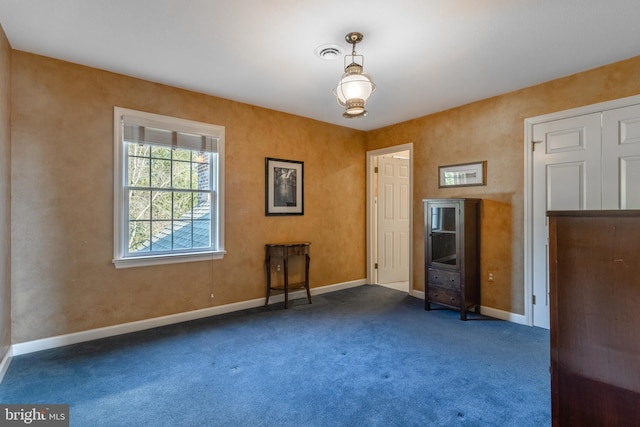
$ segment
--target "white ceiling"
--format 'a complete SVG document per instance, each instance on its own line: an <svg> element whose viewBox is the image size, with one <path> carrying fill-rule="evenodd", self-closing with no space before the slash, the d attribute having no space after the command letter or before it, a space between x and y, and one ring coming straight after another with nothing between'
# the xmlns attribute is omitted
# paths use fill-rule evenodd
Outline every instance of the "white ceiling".
<svg viewBox="0 0 640 427"><path fill-rule="evenodd" d="M363 130L371 130L621 60L640 54L640 0L349 0L31 0L0 0L0 21L13 48L323 121ZM365 34L356 50L365 57L365 71L373 76L378 88L367 103L368 117L345 120L332 92L343 71L343 60L325 61L313 55L318 46L331 43L343 46L346 53L351 51L343 36L353 30Z"/></svg>

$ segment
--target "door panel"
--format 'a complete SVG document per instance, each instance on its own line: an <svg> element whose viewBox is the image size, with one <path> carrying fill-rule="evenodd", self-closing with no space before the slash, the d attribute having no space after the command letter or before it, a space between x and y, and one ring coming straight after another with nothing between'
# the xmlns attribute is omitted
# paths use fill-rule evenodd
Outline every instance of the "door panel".
<svg viewBox="0 0 640 427"><path fill-rule="evenodd" d="M404 158L380 157L378 161L378 187L379 191L378 210L378 278L377 282L382 284L387 283L400 282L409 280L409 181L409 160Z"/></svg>
<svg viewBox="0 0 640 427"><path fill-rule="evenodd" d="M621 209L640 209L640 156L635 157L620 158L620 201Z"/></svg>
<svg viewBox="0 0 640 427"><path fill-rule="evenodd" d="M547 165L546 170L546 179L547 193L546 202L547 210L579 210L584 209L585 199L584 190L584 178L585 162L568 163Z"/></svg>
<svg viewBox="0 0 640 427"><path fill-rule="evenodd" d="M640 105L627 107L605 111L603 115L603 143L602 152L603 182L603 209L640 209Z"/></svg>
<svg viewBox="0 0 640 427"><path fill-rule="evenodd" d="M562 126L562 123L551 123L546 125L551 128L545 133L544 137L545 149L548 154L552 154L570 151L585 151L585 129L582 127L554 130L552 129L558 125ZM571 122L575 122L575 120L571 120Z"/></svg>

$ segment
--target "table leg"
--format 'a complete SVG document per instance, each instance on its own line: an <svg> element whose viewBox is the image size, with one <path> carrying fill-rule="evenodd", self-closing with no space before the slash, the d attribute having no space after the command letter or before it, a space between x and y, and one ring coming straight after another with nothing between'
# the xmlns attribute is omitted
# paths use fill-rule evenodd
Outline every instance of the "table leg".
<svg viewBox="0 0 640 427"><path fill-rule="evenodd" d="M287 256L285 256L283 260L284 280L284 289L285 309L289 308L288 307L288 267Z"/></svg>
<svg viewBox="0 0 640 427"><path fill-rule="evenodd" d="M305 264L305 284L308 300L310 304L312 303L311 298L309 284L309 274L310 260L310 256L307 254L305 254L305 259L306 257Z"/></svg>
<svg viewBox="0 0 640 427"><path fill-rule="evenodd" d="M270 256L267 256L265 261L266 273L266 295L265 306L267 306L269 300L271 288L271 277Z"/></svg>

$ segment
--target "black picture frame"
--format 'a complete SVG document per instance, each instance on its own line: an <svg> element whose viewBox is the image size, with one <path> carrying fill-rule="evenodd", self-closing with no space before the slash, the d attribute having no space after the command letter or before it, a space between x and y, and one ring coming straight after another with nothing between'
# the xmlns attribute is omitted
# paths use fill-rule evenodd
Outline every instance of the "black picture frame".
<svg viewBox="0 0 640 427"><path fill-rule="evenodd" d="M265 216L304 215L304 162L298 161L267 157L265 160Z"/></svg>

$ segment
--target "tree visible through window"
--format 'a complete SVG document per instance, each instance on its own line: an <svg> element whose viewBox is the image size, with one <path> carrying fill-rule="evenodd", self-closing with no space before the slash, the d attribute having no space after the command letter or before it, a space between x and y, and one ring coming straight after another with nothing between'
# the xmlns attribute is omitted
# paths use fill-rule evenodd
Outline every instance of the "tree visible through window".
<svg viewBox="0 0 640 427"><path fill-rule="evenodd" d="M211 154L180 148L175 149L145 144L127 143L129 234L128 252L132 253L167 251L179 249L207 248L211 246L211 197L210 172Z"/></svg>
<svg viewBox="0 0 640 427"><path fill-rule="evenodd" d="M116 108L117 131L120 150L116 150L116 158L120 162L116 179L120 188L116 188L116 228L118 232L114 261L117 266L124 266L122 260L153 257L156 264L159 256L169 256L204 253L215 253L222 254L221 175L222 166L223 128L216 126Z"/></svg>

